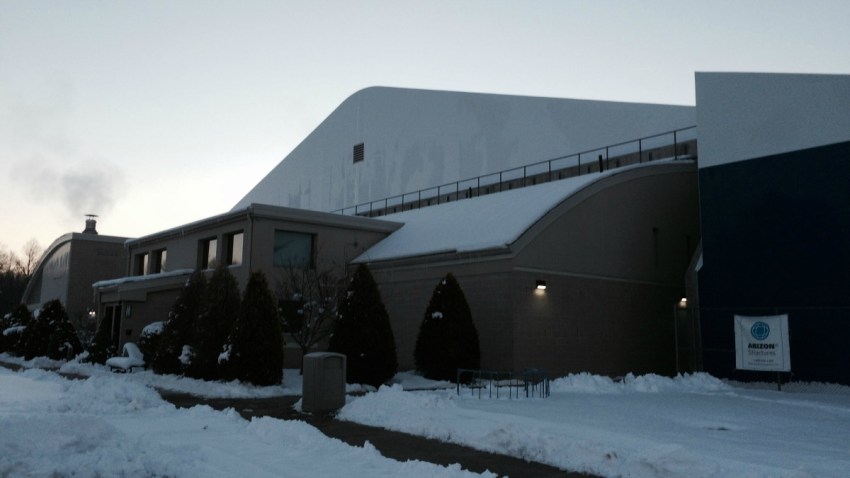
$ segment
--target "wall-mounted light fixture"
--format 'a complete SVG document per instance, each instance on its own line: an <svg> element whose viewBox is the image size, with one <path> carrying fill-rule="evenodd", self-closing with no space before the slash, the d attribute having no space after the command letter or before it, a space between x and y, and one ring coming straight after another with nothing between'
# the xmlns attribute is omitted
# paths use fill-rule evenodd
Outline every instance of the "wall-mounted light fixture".
<svg viewBox="0 0 850 478"><path fill-rule="evenodd" d="M678 307L683 309L686 308L687 308L687 299L686 297L682 297L678 303Z"/></svg>
<svg viewBox="0 0 850 478"><path fill-rule="evenodd" d="M547 289L547 286L545 281L543 280L538 280L540 279L536 280L536 290L538 290L543 291Z"/></svg>

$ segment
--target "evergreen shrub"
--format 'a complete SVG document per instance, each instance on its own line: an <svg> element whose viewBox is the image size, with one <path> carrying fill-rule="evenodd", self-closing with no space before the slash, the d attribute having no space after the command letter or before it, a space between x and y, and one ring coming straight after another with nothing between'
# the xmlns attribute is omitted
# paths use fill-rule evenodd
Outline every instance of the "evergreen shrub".
<svg viewBox="0 0 850 478"><path fill-rule="evenodd" d="M215 380L225 377L219 363L219 358L234 324L239 311L241 300L238 282L226 266L218 266L214 272L207 284L200 307L200 313L194 323L193 332L190 343L193 354L191 363L186 370L186 376L207 380Z"/></svg>
<svg viewBox="0 0 850 478"><path fill-rule="evenodd" d="M186 365L180 359L183 354L184 347L192 341L193 326L199 319L206 289L207 282L204 273L199 271L192 274L169 312L161 333L157 350L151 365L156 374L182 374Z"/></svg>
<svg viewBox="0 0 850 478"><path fill-rule="evenodd" d="M480 369L480 349L477 331L475 327L470 309L460 286L453 275L449 273L435 288L425 312L415 344L414 359L417 370L429 379L455 381L457 368Z"/></svg>
<svg viewBox="0 0 850 478"><path fill-rule="evenodd" d="M250 277L246 286L238 316L222 357L222 367L234 378L257 385L274 385L282 383L283 359L284 359L283 338L276 300L270 289L265 275L261 272L253 272Z"/></svg>
<svg viewBox="0 0 850 478"><path fill-rule="evenodd" d="M87 362L104 365L107 359L116 355L116 348L113 342L111 334L111 317L103 316L100 321L97 329L88 350L88 357L84 360Z"/></svg>
<svg viewBox="0 0 850 478"><path fill-rule="evenodd" d="M348 383L361 383L378 387L393 377L397 371L397 359L394 337L386 310L376 283L368 268L362 264L357 267L339 306L339 314L329 344L329 351L344 354L347 358L347 366L346 379Z"/></svg>
<svg viewBox="0 0 850 478"><path fill-rule="evenodd" d="M26 329L33 319L32 314L26 306L22 304L18 304L4 317L0 326L0 353L7 352L17 356L23 355L23 337Z"/></svg>
<svg viewBox="0 0 850 478"><path fill-rule="evenodd" d="M45 356L56 360L73 358L76 354L82 351L82 347L73 326L70 321L64 307L58 299L54 299L43 304L36 317L31 320L21 337L23 344L22 350L25 360L30 360L36 357L41 357Z"/></svg>
<svg viewBox="0 0 850 478"><path fill-rule="evenodd" d="M50 317L59 312L55 310L57 304L61 307L57 299L44 304L24 331L21 338L22 344L22 354L25 360L30 360L36 357L46 356L51 330Z"/></svg>

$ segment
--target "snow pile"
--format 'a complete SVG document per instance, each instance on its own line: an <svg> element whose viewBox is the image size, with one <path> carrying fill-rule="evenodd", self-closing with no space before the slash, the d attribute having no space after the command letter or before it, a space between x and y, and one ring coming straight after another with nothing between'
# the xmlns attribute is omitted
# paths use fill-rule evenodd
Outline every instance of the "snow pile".
<svg viewBox="0 0 850 478"><path fill-rule="evenodd" d="M4 336L8 336L22 333L26 330L26 326L20 325L19 326L15 326L7 328L2 331L2 335Z"/></svg>
<svg viewBox="0 0 850 478"><path fill-rule="evenodd" d="M708 374L700 373L682 375L672 378L651 374L640 376L629 374L624 377L622 381L615 381L611 378L585 373L580 373L553 380L550 386L552 392L599 393L626 393L631 392L654 393L677 390L695 392L706 392L731 391L731 387L722 381Z"/></svg>
<svg viewBox="0 0 850 478"><path fill-rule="evenodd" d="M30 360L26 360L22 357L13 356L7 353L0 353L0 361L17 365L27 368L40 369L58 369L67 362L63 360L54 360L47 357L36 357Z"/></svg>
<svg viewBox="0 0 850 478"><path fill-rule="evenodd" d="M427 379L415 372L407 371L407 372L398 372L391 382L402 386L404 390L445 389L455 389L455 384L447 381L438 381Z"/></svg>
<svg viewBox="0 0 850 478"><path fill-rule="evenodd" d="M371 446L353 447L327 437L305 423L263 418L246 421L234 411L217 412L206 406L180 410L163 401L148 387L116 375L90 378L84 381L68 381L52 373L34 370L16 373L0 368L0 476L75 476L268 477L291 476L462 477L481 476L461 470L457 465L446 467L415 461L402 463L384 458Z"/></svg>
<svg viewBox="0 0 850 478"><path fill-rule="evenodd" d="M543 463L567 470L581 471L604 476L657 477L723 477L730 476L803 478L808 477L845 477L850 469L850 397L846 393L804 392L792 394L736 387L703 373L669 378L655 375L627 376L618 381L585 373L552 380L550 398L481 399L463 393L458 397L454 390L404 392L401 386L382 387L377 392L350 400L337 416L341 419L447 441Z"/></svg>
<svg viewBox="0 0 850 478"><path fill-rule="evenodd" d="M416 430L414 434L444 441L453 441L440 422L431 420L435 416L456 415L457 411L453 391L439 394L423 394L406 392L400 384L389 386L383 386L376 392L348 402L337 415L337 419L353 421L399 431L409 432ZM408 415L400 410L412 412Z"/></svg>
<svg viewBox="0 0 850 478"><path fill-rule="evenodd" d="M165 322L163 321L159 321L148 324L144 327L141 333L141 336L159 335L163 333Z"/></svg>
<svg viewBox="0 0 850 478"><path fill-rule="evenodd" d="M349 397L338 418L433 438L601 476L658 477L722 477L731 476L795 478L846 477L850 466L850 387L796 384L784 386L782 392L755 385L721 381L702 373L673 377L627 375L620 380L583 373L552 380L550 398L478 399L465 392L458 397L451 383L429 381L410 372L396 375L394 384L359 397ZM92 377L84 381L65 381L52 373L36 370L16 374L0 368L0 476L70 474L82 470L107 476L275 476L289 473L293 476L461 476L459 467L437 468L414 462L401 464L382 459L372 447L352 448L324 437L308 425L269 419L242 420L234 411L216 412L206 406L180 411L160 399L149 387L182 388L207 397L258 397L301 393L301 378L296 370L285 370L284 387L253 387L235 383L213 383L148 373L112 374L99 367L69 363L62 368L83 370Z"/></svg>
<svg viewBox="0 0 850 478"><path fill-rule="evenodd" d="M302 391L301 379L298 370L284 370L284 381L283 385L265 386L256 386L235 380L230 382L211 382L175 375L158 375L149 370L139 371L117 377L105 367L97 365L74 362L69 362L62 365L59 371L67 373L72 373L90 377L106 377L123 380L163 390L185 393L210 398L265 398L279 396L287 396L300 395Z"/></svg>

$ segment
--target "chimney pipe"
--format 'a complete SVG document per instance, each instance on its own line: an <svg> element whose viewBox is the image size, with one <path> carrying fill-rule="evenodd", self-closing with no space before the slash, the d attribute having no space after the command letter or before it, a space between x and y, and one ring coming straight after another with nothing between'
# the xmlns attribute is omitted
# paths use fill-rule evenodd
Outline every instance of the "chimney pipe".
<svg viewBox="0 0 850 478"><path fill-rule="evenodd" d="M96 218L99 216L92 214L87 214L86 216L87 218L85 223L86 225L85 229L82 234L92 234L97 235L98 233L96 229L96 222L97 224Z"/></svg>

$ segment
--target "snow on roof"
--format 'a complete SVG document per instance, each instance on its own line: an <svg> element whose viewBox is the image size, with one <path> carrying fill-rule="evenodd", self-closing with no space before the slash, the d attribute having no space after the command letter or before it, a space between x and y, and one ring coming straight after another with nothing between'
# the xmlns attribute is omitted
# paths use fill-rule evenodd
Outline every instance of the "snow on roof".
<svg viewBox="0 0 850 478"><path fill-rule="evenodd" d="M385 216L386 219L404 223L401 228L356 258L354 262L371 262L449 252L465 252L507 247L546 213L576 191L602 177L596 173L550 183L463 200Z"/></svg>
<svg viewBox="0 0 850 478"><path fill-rule="evenodd" d="M164 278L180 276L192 274L195 270L191 269L176 269L178 270L160 273L135 276L128 276L115 279L99 281L92 284L92 288L102 288L115 286L127 283L139 282Z"/></svg>
<svg viewBox="0 0 850 478"><path fill-rule="evenodd" d="M404 223L402 227L357 257L353 263L374 262L443 253L467 252L506 248L547 213L570 196L594 182L630 170L669 163L673 160L660 160L655 162L635 165L502 192L384 216L383 219Z"/></svg>

